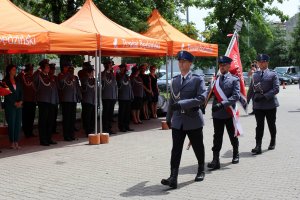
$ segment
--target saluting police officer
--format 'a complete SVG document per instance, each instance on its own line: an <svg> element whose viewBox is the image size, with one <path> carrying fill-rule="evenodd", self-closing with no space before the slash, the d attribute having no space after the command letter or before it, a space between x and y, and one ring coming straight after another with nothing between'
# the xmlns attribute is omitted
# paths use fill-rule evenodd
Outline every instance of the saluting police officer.
<svg viewBox="0 0 300 200"><path fill-rule="evenodd" d="M60 102L62 107L63 125L63 132L64 140L67 141L71 141L75 140L75 134L74 125L76 121L76 107L78 100L78 93L80 93L78 83L77 77L70 73L69 69L72 65L72 64L68 62L63 64L61 73L58 76L58 80L60 92Z"/></svg>
<svg viewBox="0 0 300 200"><path fill-rule="evenodd" d="M23 98L22 119L22 127L26 138L34 137L33 131L33 127L35 115L36 107L36 90L33 83L33 68L35 67L31 64L26 64L25 67L24 74L22 71L19 78L22 84L23 92Z"/></svg>
<svg viewBox="0 0 300 200"><path fill-rule="evenodd" d="M204 124L203 115L200 106L204 104L207 95L203 77L195 74L192 74L190 70L194 59L194 56L190 53L186 51L180 51L177 55L179 63L179 67L181 74L172 78L170 87L171 97L169 101L167 116L167 123L172 129L172 137L173 145L171 155L171 173L170 177L166 179L162 179L161 184L170 186L172 188L177 188L177 178L185 137L188 135L195 154L198 161L198 172L195 178L195 181L203 181L205 176L204 169L204 158L205 156L203 140L203 134L202 132Z"/></svg>
<svg viewBox="0 0 300 200"><path fill-rule="evenodd" d="M82 102L82 120L83 128L87 137L90 134L95 132L95 90L97 89L95 86L94 69L92 65L88 62L84 64L86 66L85 70L86 74L87 75L81 76L81 83L82 99L81 104Z"/></svg>
<svg viewBox="0 0 300 200"><path fill-rule="evenodd" d="M40 69L34 73L34 83L37 93L37 102L39 110L38 128L39 132L40 145L44 146L48 146L51 144L56 144L58 143L52 140L52 133L54 117L55 107L59 102L57 88L55 80L52 80L49 74L50 69L48 60L44 59L44 60L40 62Z"/></svg>
<svg viewBox="0 0 300 200"><path fill-rule="evenodd" d="M112 130L112 124L114 111L114 107L117 99L117 91L118 89L116 79L113 73L112 67L113 63L112 60L107 60L109 61L103 62L105 70L101 73L102 81L102 95L103 115L103 131L108 133L111 134L115 134Z"/></svg>
<svg viewBox="0 0 300 200"><path fill-rule="evenodd" d="M272 150L275 149L276 139L276 116L277 108L279 105L276 95L279 93L279 80L277 75L275 71L268 69L269 62L270 58L267 54L258 54L257 59L258 65L261 70L254 72L253 76L253 80L250 85L247 97L248 103L252 98L253 104L253 108L256 120L257 125L256 130L256 147L252 151L253 154L261 154L262 152L261 148L262 140L264 132L264 122L266 117L271 136L271 140L269 145L268 150Z"/></svg>
<svg viewBox="0 0 300 200"><path fill-rule="evenodd" d="M213 158L212 162L208 163L207 167L213 169L219 169L220 167L219 155L222 147L224 129L225 125L233 148L233 156L232 163L236 165L239 161L239 152L238 148L239 146L239 142L237 137L235 137L235 128L233 122L233 117L231 113L227 110L231 105L234 110L236 107L236 103L240 97L240 85L239 78L233 75L229 72L230 66L232 59L226 56L220 56L218 59L220 75L218 77L214 86L213 93L215 97L212 104L212 111L214 130L214 135L212 151L213 151ZM224 93L225 97L221 98ZM220 93L223 93L221 96Z"/></svg>
<svg viewBox="0 0 300 200"><path fill-rule="evenodd" d="M120 72L117 73L116 78L118 86L118 100L119 104L118 119L118 126L120 131L123 132L132 131L134 130L129 127L130 119L131 107L131 103L133 99L134 98L130 80L128 75L126 74L127 70L126 68L126 64L122 64L119 66Z"/></svg>

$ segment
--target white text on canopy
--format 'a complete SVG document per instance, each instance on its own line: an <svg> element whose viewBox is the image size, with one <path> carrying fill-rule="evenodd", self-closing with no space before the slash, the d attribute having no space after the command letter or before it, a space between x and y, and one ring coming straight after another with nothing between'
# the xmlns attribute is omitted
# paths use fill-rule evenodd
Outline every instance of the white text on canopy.
<svg viewBox="0 0 300 200"><path fill-rule="evenodd" d="M1 43L5 46L6 45L17 45L32 46L36 45L36 39L35 37L28 34L27 36L22 34L20 35L15 35L10 34L6 35L0 35L0 45Z"/></svg>
<svg viewBox="0 0 300 200"><path fill-rule="evenodd" d="M160 44L161 43L152 41L138 40L130 40L122 39L122 44L123 48L136 48L153 49L160 49Z"/></svg>

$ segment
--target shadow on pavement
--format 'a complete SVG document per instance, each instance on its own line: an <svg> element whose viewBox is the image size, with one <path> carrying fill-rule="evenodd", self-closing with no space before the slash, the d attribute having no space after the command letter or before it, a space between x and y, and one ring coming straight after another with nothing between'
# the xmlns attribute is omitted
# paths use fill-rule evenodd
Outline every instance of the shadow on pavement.
<svg viewBox="0 0 300 200"><path fill-rule="evenodd" d="M159 196L168 195L172 189L167 186L161 185L161 184L146 186L146 183L149 181L144 181L140 183L139 183L132 187L128 188L126 192L120 194L120 196L125 197L144 196ZM195 182L194 180L190 180L185 182L179 183L177 189L179 189L187 186Z"/></svg>

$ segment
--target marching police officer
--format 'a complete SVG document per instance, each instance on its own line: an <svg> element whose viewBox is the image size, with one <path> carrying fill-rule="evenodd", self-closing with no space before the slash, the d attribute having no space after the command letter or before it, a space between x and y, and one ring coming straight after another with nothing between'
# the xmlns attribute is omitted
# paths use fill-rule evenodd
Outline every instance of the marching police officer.
<svg viewBox="0 0 300 200"><path fill-rule="evenodd" d="M266 118L271 136L270 146L269 144L268 150L271 150L275 149L276 139L276 116L277 108L279 105L276 95L279 93L279 80L277 75L275 71L268 69L269 62L270 58L267 54L260 54L257 56L257 60L260 71L256 71L253 76L253 80L249 88L247 97L248 103L252 98L253 103L253 107L257 125L256 130L256 147L252 151L253 154L261 154L262 152L261 148L262 140L264 132L264 122Z"/></svg>
<svg viewBox="0 0 300 200"><path fill-rule="evenodd" d="M162 179L161 184L170 186L172 188L177 188L177 179L183 146L186 135L188 135L192 145L193 149L198 161L198 172L195 178L195 181L203 181L205 176L204 169L204 158L205 156L202 131L204 124L203 115L200 106L204 104L207 95L203 77L192 73L190 71L194 57L192 54L186 51L180 51L177 55L179 63L179 67L181 74L173 77L170 87L171 97L169 101L167 116L167 122L170 128L172 126L172 135L173 145L171 155L171 173L170 177L166 179Z"/></svg>
<svg viewBox="0 0 300 200"><path fill-rule="evenodd" d="M39 132L40 140L40 145L44 146L48 146L51 144L56 144L58 143L52 140L52 133L54 117L55 107L59 101L58 97L57 86L55 80L52 80L49 74L50 69L48 60L44 59L39 63L40 69L35 72L33 80L34 80L34 85L36 89L37 93L37 102L39 110L38 128Z"/></svg>
<svg viewBox="0 0 300 200"><path fill-rule="evenodd" d="M218 59L220 75L218 77L214 85L213 92L215 96L212 105L212 111L214 130L214 135L212 151L213 151L213 158L212 162L208 163L207 167L213 169L219 169L220 165L219 156L222 145L223 139L224 129L225 125L233 148L233 156L232 163L236 165L239 161L239 152L238 148L239 146L239 142L237 137L235 137L235 128L232 114L228 109L232 108L234 110L236 107L236 103L240 97L240 85L239 78L232 75L229 71L230 66L232 59L226 56L220 56Z"/></svg>
<svg viewBox="0 0 300 200"><path fill-rule="evenodd" d="M133 131L134 130L129 127L130 120L131 106L131 102L134 98L130 79L129 81L129 76L125 73L127 72L126 65L126 64L121 64L119 67L120 71L116 76L118 87L118 100L119 104L118 119L118 126L120 131L123 132L129 131Z"/></svg>
<svg viewBox="0 0 300 200"><path fill-rule="evenodd" d="M78 97L80 92L77 77L76 77L68 71L72 64L70 63L64 63L62 67L62 71L61 72L58 76L58 80L60 92L60 102L62 107L63 125L63 132L64 140L66 141L70 141L75 140L75 134L74 125L76 121L76 106L78 101Z"/></svg>
<svg viewBox="0 0 300 200"><path fill-rule="evenodd" d="M86 136L87 136L95 131L95 92L96 88L95 85L94 70L92 65L88 62L89 63L85 63L86 68L85 69L86 74L85 76L81 76L81 83L82 99L81 104L82 102L82 120L83 128L85 132Z"/></svg>
<svg viewBox="0 0 300 200"><path fill-rule="evenodd" d="M103 115L103 131L108 133L111 134L115 134L112 130L112 124L114 111L114 107L117 99L117 91L118 89L116 79L113 73L112 67L113 63L111 60L107 60L109 61L104 62L104 66L105 70L101 73L102 81L102 95Z"/></svg>

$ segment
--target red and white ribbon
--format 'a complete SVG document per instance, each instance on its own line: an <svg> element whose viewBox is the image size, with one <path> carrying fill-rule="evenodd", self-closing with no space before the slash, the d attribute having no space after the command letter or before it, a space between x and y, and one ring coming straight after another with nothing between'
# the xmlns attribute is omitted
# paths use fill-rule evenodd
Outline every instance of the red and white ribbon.
<svg viewBox="0 0 300 200"><path fill-rule="evenodd" d="M235 130L235 135L233 136L237 137L243 135L243 133L239 118L239 111L236 104L235 110L232 106L227 107L226 109L227 113L229 113L231 117L232 115L233 121L233 122ZM220 88L219 81L220 78L218 77L214 86L213 90L218 102L221 103L222 101L226 101L228 100L222 89Z"/></svg>

